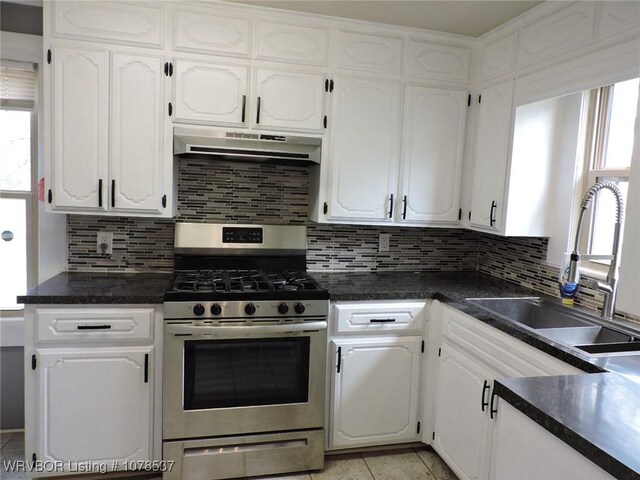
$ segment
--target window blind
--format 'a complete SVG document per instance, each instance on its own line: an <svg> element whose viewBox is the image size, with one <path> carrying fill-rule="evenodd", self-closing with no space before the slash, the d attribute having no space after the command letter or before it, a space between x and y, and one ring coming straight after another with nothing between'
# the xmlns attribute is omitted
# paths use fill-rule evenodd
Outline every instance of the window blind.
<svg viewBox="0 0 640 480"><path fill-rule="evenodd" d="M37 77L33 65L14 62L2 61L0 64L0 103L2 107L33 108L35 104L37 93Z"/></svg>

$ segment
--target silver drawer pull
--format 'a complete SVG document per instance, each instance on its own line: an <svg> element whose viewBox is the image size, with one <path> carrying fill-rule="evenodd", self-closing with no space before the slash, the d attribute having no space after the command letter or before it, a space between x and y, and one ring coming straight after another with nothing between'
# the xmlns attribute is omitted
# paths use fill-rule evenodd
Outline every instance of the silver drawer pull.
<svg viewBox="0 0 640 480"><path fill-rule="evenodd" d="M387 318L385 319L370 319L370 323L392 323L396 321L396 319L394 318Z"/></svg>
<svg viewBox="0 0 640 480"><path fill-rule="evenodd" d="M185 457L194 456L213 455L229 453L237 453L278 448L284 448L307 447L308 443L306 439L301 440L297 440L274 442L270 442L252 443L240 445L234 444L223 446L216 446L196 448L185 448L183 455Z"/></svg>
<svg viewBox="0 0 640 480"><path fill-rule="evenodd" d="M77 326L78 331L79 330L106 330L111 329L112 326L109 324L106 324L102 325L81 325Z"/></svg>

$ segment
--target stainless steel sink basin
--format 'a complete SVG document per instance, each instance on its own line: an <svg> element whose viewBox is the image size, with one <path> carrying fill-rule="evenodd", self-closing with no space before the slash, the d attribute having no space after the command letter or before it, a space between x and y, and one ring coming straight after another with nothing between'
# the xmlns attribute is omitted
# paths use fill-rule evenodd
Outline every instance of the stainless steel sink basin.
<svg viewBox="0 0 640 480"><path fill-rule="evenodd" d="M602 325L600 321L585 314L568 309L558 304L536 297L526 298L469 298L467 301L488 312L523 326L550 340L578 350L589 355L618 354L640 354L640 334L629 333Z"/></svg>
<svg viewBox="0 0 640 480"><path fill-rule="evenodd" d="M471 303L487 311L517 323L523 324L530 328L534 329L567 328L572 327L589 326L589 323L581 320L571 313L563 311L561 307L547 302L536 297L529 298L508 298L466 299Z"/></svg>
<svg viewBox="0 0 640 480"><path fill-rule="evenodd" d="M537 332L546 337L564 344L574 345L597 344L622 343L632 342L634 337L625 333L619 332L606 327L596 326L583 326L585 327L563 328L541 329Z"/></svg>

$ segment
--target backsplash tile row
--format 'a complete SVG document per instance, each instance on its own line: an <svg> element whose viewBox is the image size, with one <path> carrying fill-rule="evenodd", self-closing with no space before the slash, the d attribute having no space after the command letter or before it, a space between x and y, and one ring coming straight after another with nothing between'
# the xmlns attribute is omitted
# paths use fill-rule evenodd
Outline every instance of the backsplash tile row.
<svg viewBox="0 0 640 480"><path fill-rule="evenodd" d="M546 263L548 238L515 237L507 238L483 233L478 236L478 270L485 273L534 290L556 297L560 297L558 287L559 268ZM601 311L603 300L603 294L597 290L586 286L583 281L576 299L576 303L595 310ZM631 321L640 322L640 317L620 313L616 315Z"/></svg>
<svg viewBox="0 0 640 480"><path fill-rule="evenodd" d="M388 270L475 270L477 253L477 233L458 229L438 229L334 225L320 225L307 221L308 205L309 167L219 162L209 160L181 159L178 165L178 209L177 221L198 222L236 222L278 224L299 224L308 226L308 270L361 270L365 271ZM173 246L174 220L68 215L68 269L78 271L141 271L170 270L173 266ZM114 231L114 250L111 256L97 254L95 237L97 231ZM378 233L391 233L389 252L378 253Z"/></svg>
<svg viewBox="0 0 640 480"><path fill-rule="evenodd" d="M309 175L308 167L217 162L207 160L181 159L178 165L178 221L205 222L237 222L279 224L299 224L308 226L308 267L310 271L331 270L383 271L388 270L479 270L490 275L557 297L558 268L546 264L547 238L508 238L453 228L447 229L315 224L307 220ZM173 268L174 220L68 215L68 270L75 271L169 271ZM98 231L114 231L114 251L110 257L96 253L96 235ZM602 293L582 286L577 302L595 310L602 305ZM391 234L389 252L378 252L378 237L380 233ZM640 321L637 317L627 316L629 320Z"/></svg>
<svg viewBox="0 0 640 480"><path fill-rule="evenodd" d="M205 222L219 222L223 221L251 223L280 224L306 224L308 208L309 167L300 167L263 164L231 162L222 162L209 160L181 159L178 165L178 221Z"/></svg>
<svg viewBox="0 0 640 480"><path fill-rule="evenodd" d="M68 264L68 270L73 271L169 271L173 269L174 220L170 219L158 219L77 215L67 215ZM114 233L112 255L103 255L96 252L96 234L100 231L109 231Z"/></svg>
<svg viewBox="0 0 640 480"><path fill-rule="evenodd" d="M393 227L376 227L344 225L311 224L308 228L308 267L310 271L329 270L359 270L364 271L417 270L475 270L477 254L477 233L460 229L448 229ZM390 234L389 252L378 252L379 233Z"/></svg>

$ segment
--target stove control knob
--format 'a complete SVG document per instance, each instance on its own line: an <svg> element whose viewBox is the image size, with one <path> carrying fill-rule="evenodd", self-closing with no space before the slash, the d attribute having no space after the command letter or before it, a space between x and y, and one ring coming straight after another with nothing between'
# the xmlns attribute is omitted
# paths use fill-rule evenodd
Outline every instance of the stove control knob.
<svg viewBox="0 0 640 480"><path fill-rule="evenodd" d="M254 304L250 303L246 305L244 310L247 315L254 315L256 311L256 308Z"/></svg>
<svg viewBox="0 0 640 480"><path fill-rule="evenodd" d="M193 307L193 313L198 316L202 316L205 312L205 308L200 304L198 304Z"/></svg>
<svg viewBox="0 0 640 480"><path fill-rule="evenodd" d="M289 309L289 307L286 303L282 303L278 305L277 309L279 313L283 315L288 313Z"/></svg>
<svg viewBox="0 0 640 480"><path fill-rule="evenodd" d="M295 312L298 314L303 314L305 311L305 306L301 303L297 303L294 307Z"/></svg>
<svg viewBox="0 0 640 480"><path fill-rule="evenodd" d="M220 315L222 311L222 307L218 304L217 303L212 305L210 310L212 315Z"/></svg>

